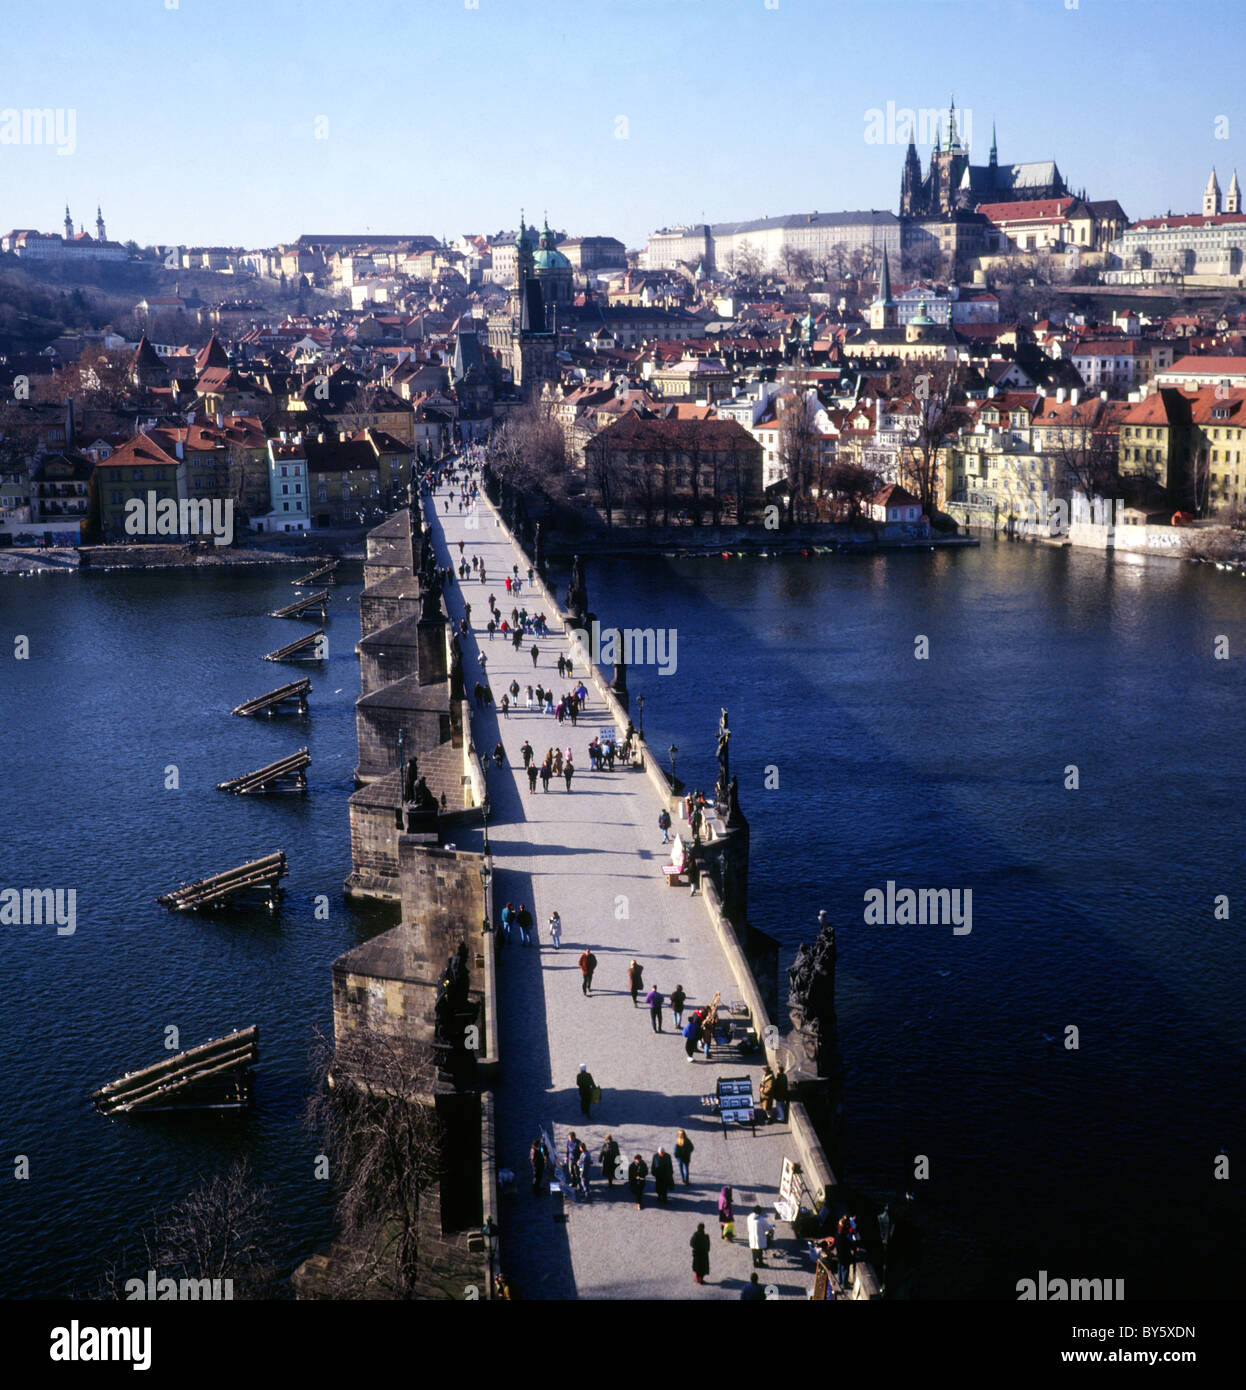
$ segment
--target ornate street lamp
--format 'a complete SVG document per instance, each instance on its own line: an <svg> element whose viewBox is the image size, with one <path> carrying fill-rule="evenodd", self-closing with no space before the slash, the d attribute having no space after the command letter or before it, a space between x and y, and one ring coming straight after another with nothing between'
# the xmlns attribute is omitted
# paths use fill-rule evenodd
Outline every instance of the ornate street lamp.
<svg viewBox="0 0 1246 1390"><path fill-rule="evenodd" d="M668 750L668 755L670 759L671 771L671 778L672 790L674 790L676 785L675 769L678 750L677 746L672 743Z"/></svg>
<svg viewBox="0 0 1246 1390"><path fill-rule="evenodd" d="M643 741L644 736L643 719L645 703L645 696L641 693L637 698L639 722L639 731L640 737Z"/></svg>

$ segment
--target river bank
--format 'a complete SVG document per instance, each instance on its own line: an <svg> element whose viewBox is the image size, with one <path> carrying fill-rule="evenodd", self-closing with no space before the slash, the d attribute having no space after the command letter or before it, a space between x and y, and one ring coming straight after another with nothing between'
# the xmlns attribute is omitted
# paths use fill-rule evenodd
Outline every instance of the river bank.
<svg viewBox="0 0 1246 1390"><path fill-rule="evenodd" d="M217 547L210 545L160 545L59 547L42 550L13 549L0 551L0 576L48 573L72 573L83 570L212 569L281 565L298 566L321 564L335 559L362 565L363 553L362 542L353 537L347 545L327 544L318 536L317 548L297 551L250 547Z"/></svg>

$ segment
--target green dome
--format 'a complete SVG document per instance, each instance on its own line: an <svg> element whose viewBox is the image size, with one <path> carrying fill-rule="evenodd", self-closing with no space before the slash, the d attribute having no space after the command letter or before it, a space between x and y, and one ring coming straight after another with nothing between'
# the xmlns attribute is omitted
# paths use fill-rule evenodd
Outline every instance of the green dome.
<svg viewBox="0 0 1246 1390"><path fill-rule="evenodd" d="M910 320L911 324L922 327L933 327L937 326L935 321L927 315L927 306L924 300L919 303L919 314Z"/></svg>
<svg viewBox="0 0 1246 1390"><path fill-rule="evenodd" d="M564 254L555 249L543 249L536 253L533 260L534 269L539 272L559 271L564 270L569 271L573 269L570 261Z"/></svg>

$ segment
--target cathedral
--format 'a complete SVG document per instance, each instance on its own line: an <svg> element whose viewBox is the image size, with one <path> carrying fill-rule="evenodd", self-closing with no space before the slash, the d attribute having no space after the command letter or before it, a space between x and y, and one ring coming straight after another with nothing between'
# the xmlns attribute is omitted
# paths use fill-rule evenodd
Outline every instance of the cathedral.
<svg viewBox="0 0 1246 1390"><path fill-rule="evenodd" d="M954 98L948 110L946 138L940 121L928 171L924 176L914 140L909 141L901 182L900 211L901 219L928 219L944 217L956 212L975 211L981 204L1061 198L1070 195L1054 160L1000 166L994 129L987 165L971 165L969 152L958 134Z"/></svg>
<svg viewBox="0 0 1246 1390"><path fill-rule="evenodd" d="M539 396L543 382L558 380L557 347L560 314L564 324L571 320L574 301L574 269L567 257L556 248L556 237L546 223L534 249L532 230L526 227L521 213L520 228L515 240L517 272L507 311L490 317L488 329L489 347L504 370L509 370L514 385L532 400Z"/></svg>

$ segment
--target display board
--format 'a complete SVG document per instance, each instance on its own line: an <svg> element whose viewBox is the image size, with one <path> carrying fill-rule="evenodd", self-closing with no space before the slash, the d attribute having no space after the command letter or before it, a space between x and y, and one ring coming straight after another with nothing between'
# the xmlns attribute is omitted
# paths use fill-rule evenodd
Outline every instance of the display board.
<svg viewBox="0 0 1246 1390"><path fill-rule="evenodd" d="M728 1123L748 1124L755 1131L755 1106L751 1077L718 1078L717 1093L720 1116L725 1128Z"/></svg>

